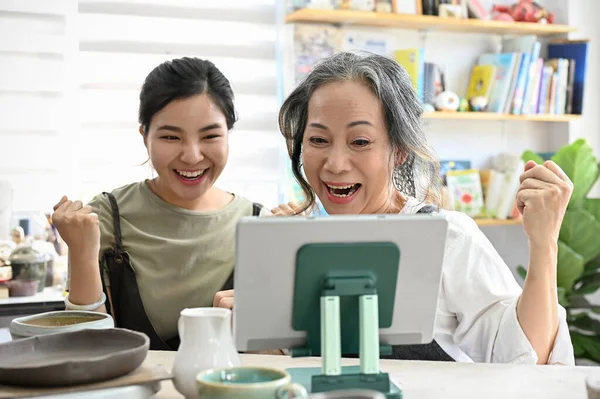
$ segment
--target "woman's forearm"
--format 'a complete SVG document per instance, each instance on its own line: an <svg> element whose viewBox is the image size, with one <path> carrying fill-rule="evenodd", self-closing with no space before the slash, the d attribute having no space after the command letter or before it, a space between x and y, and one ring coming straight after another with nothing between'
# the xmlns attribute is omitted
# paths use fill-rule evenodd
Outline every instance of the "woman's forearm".
<svg viewBox="0 0 600 399"><path fill-rule="evenodd" d="M98 263L98 251L81 251L76 248L69 248L70 270L69 301L76 305L88 305L96 302L102 297L102 286ZM95 311L102 312L106 312L106 308L104 304Z"/></svg>
<svg viewBox="0 0 600 399"><path fill-rule="evenodd" d="M558 303L556 282L558 246L555 242L547 245L530 246L530 262L522 293L517 306L517 317L524 332L537 354L539 364L546 364L553 347L558 328Z"/></svg>

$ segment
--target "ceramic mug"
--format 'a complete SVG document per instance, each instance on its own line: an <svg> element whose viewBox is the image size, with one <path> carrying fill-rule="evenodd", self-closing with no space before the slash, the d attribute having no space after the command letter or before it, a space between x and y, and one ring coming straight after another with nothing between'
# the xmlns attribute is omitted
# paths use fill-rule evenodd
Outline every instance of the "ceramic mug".
<svg viewBox="0 0 600 399"><path fill-rule="evenodd" d="M286 371L272 368L254 367L235 367L231 368L210 369L198 374L196 378L199 399L279 399L292 397L299 399L306 399L309 395L303 385L291 383L291 377Z"/></svg>

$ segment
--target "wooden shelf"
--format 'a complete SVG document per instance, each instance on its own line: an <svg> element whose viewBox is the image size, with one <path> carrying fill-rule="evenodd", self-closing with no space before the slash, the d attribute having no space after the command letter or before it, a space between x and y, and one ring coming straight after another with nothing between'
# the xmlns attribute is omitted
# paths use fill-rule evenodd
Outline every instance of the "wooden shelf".
<svg viewBox="0 0 600 399"><path fill-rule="evenodd" d="M564 25L494 21L488 21L473 19L464 19L442 18L435 16L369 12L341 10L324 10L302 9L286 15L286 23L324 23L396 28L414 30L433 30L466 33L511 34L523 35L527 34L544 35L554 35L563 34L575 31L575 28Z"/></svg>
<svg viewBox="0 0 600 399"><path fill-rule="evenodd" d="M439 120L461 120L484 121L520 121L543 122L568 122L580 119L581 115L562 115L548 114L518 115L481 112L427 112L422 115L422 119Z"/></svg>
<svg viewBox="0 0 600 399"><path fill-rule="evenodd" d="M522 224L522 220L507 219L499 219L479 218L475 218L475 220L478 226L503 226L520 225Z"/></svg>

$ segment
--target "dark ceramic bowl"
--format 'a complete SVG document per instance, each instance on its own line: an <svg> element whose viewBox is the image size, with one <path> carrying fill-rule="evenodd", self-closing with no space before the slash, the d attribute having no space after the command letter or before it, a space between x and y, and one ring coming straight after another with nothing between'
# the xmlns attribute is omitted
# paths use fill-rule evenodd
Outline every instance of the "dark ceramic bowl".
<svg viewBox="0 0 600 399"><path fill-rule="evenodd" d="M125 329L111 329L99 330L88 329L71 332L59 333L32 337L0 344L0 384L23 386L70 386L105 381L122 376L138 368L146 357L149 347L149 338L144 334Z"/></svg>

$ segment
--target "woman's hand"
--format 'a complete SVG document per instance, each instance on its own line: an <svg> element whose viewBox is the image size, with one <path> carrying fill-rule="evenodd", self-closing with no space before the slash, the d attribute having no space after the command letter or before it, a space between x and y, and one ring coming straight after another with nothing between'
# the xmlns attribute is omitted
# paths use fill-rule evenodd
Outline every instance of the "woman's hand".
<svg viewBox="0 0 600 399"><path fill-rule="evenodd" d="M538 245L557 244L561 224L573 190L573 184L568 177L557 164L551 161L547 161L542 165L537 165L534 161L530 161L525 165L525 169L520 178L521 184L517 193L517 207L523 218L524 229L531 245Z"/></svg>
<svg viewBox="0 0 600 399"><path fill-rule="evenodd" d="M301 205L294 202L289 202L286 204L282 204L277 207L272 209L271 212L276 216L291 216L302 215L305 213L301 211Z"/></svg>
<svg viewBox="0 0 600 399"><path fill-rule="evenodd" d="M60 235L66 243L70 250L75 250L79 253L92 254L96 260L100 249L100 233L98 216L92 210L91 206L83 206L82 201L71 201L64 195L60 202L54 206L54 212L52 216L52 221Z"/></svg>
<svg viewBox="0 0 600 399"><path fill-rule="evenodd" d="M215 294L213 301L213 307L220 307L229 309L233 311L234 301L234 290L228 290L224 291L220 291Z"/></svg>
<svg viewBox="0 0 600 399"><path fill-rule="evenodd" d="M573 184L565 173L553 161L547 161L542 165L538 165L533 161L528 161L520 178L521 183L517 195L517 206L523 217L523 226L529 241L529 265L521 296L517 304L517 319L538 357L538 363L547 364L558 330L558 300L556 283L558 250L558 240L560 229L573 189Z"/></svg>

